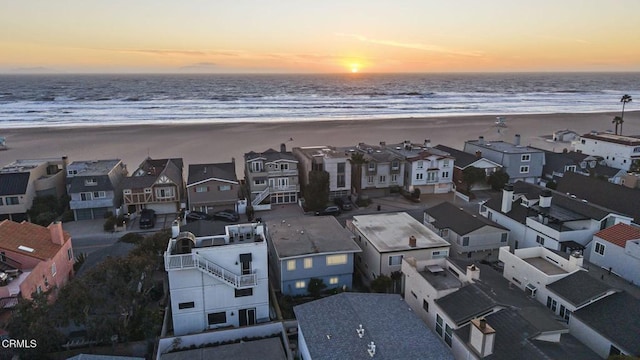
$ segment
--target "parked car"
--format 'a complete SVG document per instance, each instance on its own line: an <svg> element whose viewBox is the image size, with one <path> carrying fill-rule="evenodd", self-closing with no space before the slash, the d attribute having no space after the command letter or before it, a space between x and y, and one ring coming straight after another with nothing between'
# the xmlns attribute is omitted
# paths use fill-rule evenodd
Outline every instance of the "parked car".
<svg viewBox="0 0 640 360"><path fill-rule="evenodd" d="M345 211L349 211L353 209L351 202L348 198L335 198L334 201L335 204L339 206L341 210Z"/></svg>
<svg viewBox="0 0 640 360"><path fill-rule="evenodd" d="M154 210L150 209L144 209L140 211L139 226L141 229L152 228L155 226L156 214Z"/></svg>
<svg viewBox="0 0 640 360"><path fill-rule="evenodd" d="M188 223L191 222L199 220L213 220L213 216L203 212L197 211L192 211L187 214L185 218Z"/></svg>
<svg viewBox="0 0 640 360"><path fill-rule="evenodd" d="M332 216L340 215L341 211L339 207L337 206L330 206L320 211L316 212L316 216L327 215L334 215Z"/></svg>
<svg viewBox="0 0 640 360"><path fill-rule="evenodd" d="M227 209L220 211L216 212L213 214L213 218L229 222L236 222L240 220L240 216L239 215L236 211Z"/></svg>

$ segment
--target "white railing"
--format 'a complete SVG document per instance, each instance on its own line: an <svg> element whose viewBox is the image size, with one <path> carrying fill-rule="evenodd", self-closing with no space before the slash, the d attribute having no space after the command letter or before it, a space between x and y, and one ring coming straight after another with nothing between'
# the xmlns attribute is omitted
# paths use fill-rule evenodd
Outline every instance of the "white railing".
<svg viewBox="0 0 640 360"><path fill-rule="evenodd" d="M244 275L239 275L218 265L213 262L202 257L196 254L184 254L180 255L165 255L165 270L187 269L191 269L195 268L228 284L238 289L253 287L257 285L257 276L255 273Z"/></svg>
<svg viewBox="0 0 640 360"><path fill-rule="evenodd" d="M252 205L258 205L269 195L270 191L269 187L267 187L261 192L257 194L255 199L252 201Z"/></svg>
<svg viewBox="0 0 640 360"><path fill-rule="evenodd" d="M271 191L274 192L293 191L297 191L298 189L298 185L272 185L274 186L270 186Z"/></svg>

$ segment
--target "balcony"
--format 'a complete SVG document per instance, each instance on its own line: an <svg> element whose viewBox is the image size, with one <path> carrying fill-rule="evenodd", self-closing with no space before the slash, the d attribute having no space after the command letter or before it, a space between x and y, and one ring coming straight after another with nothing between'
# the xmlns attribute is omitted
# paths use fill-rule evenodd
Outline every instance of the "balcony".
<svg viewBox="0 0 640 360"><path fill-rule="evenodd" d="M270 186L269 188L271 193L284 192L295 192L299 191L299 186L297 185L284 185L278 186L280 185L276 185L274 186Z"/></svg>
<svg viewBox="0 0 640 360"><path fill-rule="evenodd" d="M196 269L225 283L237 289L243 289L257 286L257 275L254 270L252 274L239 275L229 270L224 268L209 260L195 253L176 255L168 255L165 252L165 271L175 270Z"/></svg>

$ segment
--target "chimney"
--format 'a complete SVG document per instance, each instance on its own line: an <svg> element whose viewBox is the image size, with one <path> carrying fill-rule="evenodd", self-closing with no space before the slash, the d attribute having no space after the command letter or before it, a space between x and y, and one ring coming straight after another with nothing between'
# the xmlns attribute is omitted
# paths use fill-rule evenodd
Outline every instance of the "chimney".
<svg viewBox="0 0 640 360"><path fill-rule="evenodd" d="M172 232L172 238L174 239L179 235L180 231L180 225L178 221L179 220L174 220L172 224L171 230Z"/></svg>
<svg viewBox="0 0 640 360"><path fill-rule="evenodd" d="M483 358L492 354L493 353L493 349L495 337L495 330L488 324L484 318L479 319L472 319L470 328L470 344L480 357Z"/></svg>
<svg viewBox="0 0 640 360"><path fill-rule="evenodd" d="M479 136L478 139L478 144L483 145L484 145L484 136Z"/></svg>
<svg viewBox="0 0 640 360"><path fill-rule="evenodd" d="M380 143L380 147L383 149L387 148L386 147L386 143L385 141L381 141Z"/></svg>
<svg viewBox="0 0 640 360"><path fill-rule="evenodd" d="M365 144L362 142L358 143L358 144L357 148L360 149L364 148Z"/></svg>
<svg viewBox="0 0 640 360"><path fill-rule="evenodd" d="M64 245L64 232L62 227L62 223L59 221L55 221L48 226L50 233L52 243L59 245Z"/></svg>
<svg viewBox="0 0 640 360"><path fill-rule="evenodd" d="M542 208L550 208L552 198L552 194L550 190L546 189L544 190L543 190L539 197L539 207Z"/></svg>
<svg viewBox="0 0 640 360"><path fill-rule="evenodd" d="M482 156L482 152L478 150L478 151L475 152L475 156L478 158L481 158Z"/></svg>
<svg viewBox="0 0 640 360"><path fill-rule="evenodd" d="M466 271L466 275L468 280L479 280L480 274L480 269L474 264L467 266Z"/></svg>
<svg viewBox="0 0 640 360"><path fill-rule="evenodd" d="M520 134L515 134L515 145L518 146L520 145L520 141L521 137Z"/></svg>
<svg viewBox="0 0 640 360"><path fill-rule="evenodd" d="M576 268L581 268L583 265L583 256L581 251L573 251L570 256L569 259L569 264L573 265Z"/></svg>
<svg viewBox="0 0 640 360"><path fill-rule="evenodd" d="M286 145L285 143L281 143L280 148L280 152L282 153L286 153Z"/></svg>
<svg viewBox="0 0 640 360"><path fill-rule="evenodd" d="M510 212L512 207L513 197L513 185L511 184L506 184L504 187L503 191L501 207L501 212L506 213Z"/></svg>
<svg viewBox="0 0 640 360"><path fill-rule="evenodd" d="M409 237L409 245L410 247L414 247L414 249L417 245L417 241L416 237L412 235L412 236Z"/></svg>
<svg viewBox="0 0 640 360"><path fill-rule="evenodd" d="M431 140L429 139L425 139L424 142L424 147L426 148L430 148L431 146Z"/></svg>
<svg viewBox="0 0 640 360"><path fill-rule="evenodd" d="M235 164L235 157L232 157L231 160L232 164L236 165Z"/></svg>

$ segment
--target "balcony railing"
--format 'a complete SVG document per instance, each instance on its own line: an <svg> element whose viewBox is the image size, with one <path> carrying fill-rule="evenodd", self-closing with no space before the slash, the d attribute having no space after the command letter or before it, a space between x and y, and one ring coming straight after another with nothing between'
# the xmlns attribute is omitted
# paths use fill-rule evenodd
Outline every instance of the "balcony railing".
<svg viewBox="0 0 640 360"><path fill-rule="evenodd" d="M165 270L197 269L211 276L220 280L237 289L249 288L257 285L257 274L253 273L244 275L239 275L229 270L224 268L209 260L199 255L190 253L192 254L172 255L165 255Z"/></svg>

